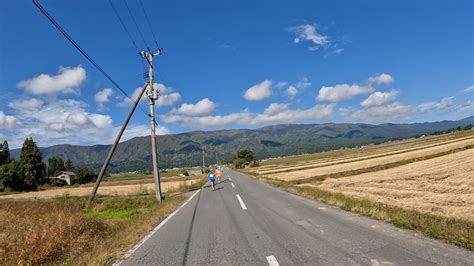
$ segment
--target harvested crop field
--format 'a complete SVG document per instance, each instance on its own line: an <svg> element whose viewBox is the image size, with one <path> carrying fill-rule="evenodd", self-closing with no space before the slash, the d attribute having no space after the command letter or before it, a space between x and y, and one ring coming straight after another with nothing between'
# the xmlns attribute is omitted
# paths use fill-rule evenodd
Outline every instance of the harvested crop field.
<svg viewBox="0 0 474 266"><path fill-rule="evenodd" d="M371 200L389 205L443 216L469 220L474 222L474 148L460 152L381 171L334 179L326 179L320 184L315 186L329 191L338 192L358 198Z"/></svg>
<svg viewBox="0 0 474 266"><path fill-rule="evenodd" d="M292 167L285 169L286 168L281 169L276 173L266 175L268 178L288 181L311 178L311 177L320 176L337 173L357 170L369 168L391 163L394 163L426 156L432 156L435 154L447 152L458 149L462 149L474 145L474 138L470 138L461 140L424 148L373 158L363 158L359 159L333 163L326 165L314 165L307 169L297 170Z"/></svg>
<svg viewBox="0 0 474 266"><path fill-rule="evenodd" d="M421 141L414 143L406 143L398 145L397 144L386 147L380 148L369 150L369 149L352 150L352 153L342 156L338 156L308 161L302 161L292 166L284 164L282 165L277 164L275 165L270 165L259 167L257 171L260 174L271 174L281 172L287 172L291 170L300 170L330 165L355 161L359 161L365 159L369 159L391 155L392 155L429 148L435 147L465 140L474 139L473 135L467 137L459 138L452 140L445 140L441 139L437 140L432 140L427 143L426 141Z"/></svg>
<svg viewBox="0 0 474 266"><path fill-rule="evenodd" d="M60 188L41 191L11 194L0 196L0 199L31 199L35 198L42 199L46 199L65 196L86 196L90 194L92 187L90 186L84 186L82 187ZM107 196L147 194L154 193L154 183L145 183L143 184L115 185L110 185L100 186L97 192L98 195ZM161 185L162 192L168 192L176 190L183 186L189 186L201 181L199 179L192 179L194 180L163 182Z"/></svg>

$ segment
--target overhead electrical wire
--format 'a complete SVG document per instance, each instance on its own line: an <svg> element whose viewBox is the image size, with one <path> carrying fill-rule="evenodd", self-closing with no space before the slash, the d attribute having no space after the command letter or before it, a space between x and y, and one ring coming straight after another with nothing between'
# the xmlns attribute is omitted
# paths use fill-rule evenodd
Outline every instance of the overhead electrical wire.
<svg viewBox="0 0 474 266"><path fill-rule="evenodd" d="M140 52L140 50L137 45L129 30L127 28L124 22L119 14L117 10L113 4L112 0L109 0L109 2L115 14L121 25L123 29L126 33L136 50L138 52ZM142 71L145 72L145 67L143 61L144 60L140 60L142 67Z"/></svg>
<svg viewBox="0 0 474 266"><path fill-rule="evenodd" d="M139 0L140 5L145 17L149 28L151 33L152 33L153 38L155 43L157 47L157 49L160 48L157 42L157 40L152 27L149 19L143 4L142 1L143 0Z"/></svg>
<svg viewBox="0 0 474 266"><path fill-rule="evenodd" d="M119 90L133 103L134 101L118 83L97 63L93 60L67 32L63 29L59 23L55 20L37 0L33 0L33 2L36 6L46 17L62 34L88 61L96 68ZM149 116L143 109L139 106L140 110L146 115Z"/></svg>
<svg viewBox="0 0 474 266"><path fill-rule="evenodd" d="M137 52L141 51L140 50L137 45L132 36L125 25L123 21L118 12L113 4L112 0L109 0L109 2L113 10L121 25L124 30L127 34L134 47L136 48Z"/></svg>
<svg viewBox="0 0 474 266"><path fill-rule="evenodd" d="M136 21L128 5L126 0L123 0L128 11L130 16L131 16L132 20L134 23L136 28L139 33L139 35L140 35L145 46L148 48L150 46L148 46L146 41Z"/></svg>

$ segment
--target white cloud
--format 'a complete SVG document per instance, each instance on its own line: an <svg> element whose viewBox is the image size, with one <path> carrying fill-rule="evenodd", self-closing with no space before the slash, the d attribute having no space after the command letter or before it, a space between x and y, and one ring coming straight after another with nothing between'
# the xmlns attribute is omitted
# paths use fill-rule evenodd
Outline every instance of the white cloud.
<svg viewBox="0 0 474 266"><path fill-rule="evenodd" d="M156 103L158 107L165 106L171 106L181 99L181 95L177 92L172 92L168 94L160 94L160 95Z"/></svg>
<svg viewBox="0 0 474 266"><path fill-rule="evenodd" d="M222 128L231 124L236 124L246 126L258 126L283 123L291 123L301 121L313 121L317 119L322 119L330 117L333 113L334 105L315 105L314 107L307 109L289 109L287 104L273 103L267 107L263 113L254 113L246 110L236 113L232 113L227 115L205 116L189 117L191 116L180 115L172 112L162 117L164 122L178 124L184 127L211 127Z"/></svg>
<svg viewBox="0 0 474 266"><path fill-rule="evenodd" d="M167 106L171 106L181 99L181 95L177 92L175 92L170 88L165 86L164 84L154 83L153 89L159 92L159 96L156 102L157 107ZM124 97L122 101L117 104L118 106L123 107L132 106L132 101L128 97ZM132 99L135 100L137 99L143 87L136 88L131 96ZM141 101L147 97L145 92L142 97Z"/></svg>
<svg viewBox="0 0 474 266"><path fill-rule="evenodd" d="M383 73L377 76L371 77L368 80L369 84L374 84L374 83L379 85L384 84L390 84L394 82L394 78L389 74Z"/></svg>
<svg viewBox="0 0 474 266"><path fill-rule="evenodd" d="M26 109L30 110L32 109L36 109L40 108L43 104L44 103L42 100L34 98L29 98L31 99L18 100L14 100L7 105L10 107L17 110L22 109Z"/></svg>
<svg viewBox="0 0 474 266"><path fill-rule="evenodd" d="M289 110L288 109L288 104L274 103L272 103L264 110L264 114L269 115L275 115L281 112Z"/></svg>
<svg viewBox="0 0 474 266"><path fill-rule="evenodd" d="M291 96L295 96L298 92L298 90L293 86L289 86L287 90L286 89L287 94Z"/></svg>
<svg viewBox="0 0 474 266"><path fill-rule="evenodd" d="M374 123L389 123L406 122L412 120L418 112L416 106L408 105L404 105L398 102L395 102L387 105L375 106L371 108L359 110L351 113L351 117L356 120L361 122Z"/></svg>
<svg viewBox="0 0 474 266"><path fill-rule="evenodd" d="M439 110L448 109L454 106L454 97L444 97L446 98L442 98L440 101L436 102L428 102L422 103L418 105L418 110L423 113L426 112L431 111L435 111Z"/></svg>
<svg viewBox="0 0 474 266"><path fill-rule="evenodd" d="M150 136L151 134L151 130L149 125L138 124L136 125L129 125L125 131L121 139L121 142L137 137ZM170 134L169 130L161 125L157 125L159 126L156 126L156 134L159 135L165 135ZM116 131L117 133L114 133L114 136L118 134L118 130L119 128L117 126Z"/></svg>
<svg viewBox="0 0 474 266"><path fill-rule="evenodd" d="M41 74L31 79L18 82L18 86L24 88L28 92L37 95L50 95L61 94L74 93L78 90L80 85L86 78L86 73L85 69L80 66L75 67L60 67L58 74L53 76L46 74Z"/></svg>
<svg viewBox="0 0 474 266"><path fill-rule="evenodd" d="M207 98L205 98L194 104L182 104L179 109L175 109L172 111L178 114L190 116L198 116L207 114L211 112L215 109L216 105L216 104Z"/></svg>
<svg viewBox="0 0 474 266"><path fill-rule="evenodd" d="M111 96L113 92L111 88L106 88L100 91L95 94L95 101L100 104L104 103L109 101L109 97Z"/></svg>
<svg viewBox="0 0 474 266"><path fill-rule="evenodd" d="M312 84L307 77L304 77L294 85L297 87L295 88L304 89L312 85Z"/></svg>
<svg viewBox="0 0 474 266"><path fill-rule="evenodd" d="M467 93L470 92L474 92L474 85L472 85L468 87L465 89L461 91Z"/></svg>
<svg viewBox="0 0 474 266"><path fill-rule="evenodd" d="M264 80L264 81L251 87L245 92L244 97L246 100L253 101L259 101L269 97L271 94L270 86L271 88L272 81L268 80Z"/></svg>
<svg viewBox="0 0 474 266"><path fill-rule="evenodd" d="M289 30L295 34L296 35L294 38L294 43L299 43L304 41L308 41L312 43L313 45L308 48L310 51L314 51L320 49L318 48L325 45L330 42L329 41L329 37L323 35L318 32L315 25L305 24L307 25L301 25L289 28Z"/></svg>
<svg viewBox="0 0 474 266"><path fill-rule="evenodd" d="M383 92L377 91L373 93L370 96L362 102L361 103L362 106L370 108L371 107L380 106L388 102L390 102L396 99L398 93L397 91Z"/></svg>
<svg viewBox="0 0 474 266"><path fill-rule="evenodd" d="M334 103L342 101L351 99L358 95L371 93L374 89L370 86L362 86L354 84L353 85L343 84L338 84L338 85L326 87L327 86L322 86L318 94L317 99L321 101L329 102Z"/></svg>
<svg viewBox="0 0 474 266"><path fill-rule="evenodd" d="M14 116L4 114L4 112L2 111L0 111L0 128L9 129L14 129L17 125L18 127L19 123L18 119Z"/></svg>
<svg viewBox="0 0 474 266"><path fill-rule="evenodd" d="M281 81L277 82L274 86L275 88L280 89L284 88L287 84L288 83L284 81Z"/></svg>

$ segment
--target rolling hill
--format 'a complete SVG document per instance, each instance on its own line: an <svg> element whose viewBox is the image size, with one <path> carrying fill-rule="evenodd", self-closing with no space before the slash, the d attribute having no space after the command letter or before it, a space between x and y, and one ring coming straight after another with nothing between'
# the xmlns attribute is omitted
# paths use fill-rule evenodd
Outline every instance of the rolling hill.
<svg viewBox="0 0 474 266"><path fill-rule="evenodd" d="M256 129L237 129L210 131L195 131L186 133L158 136L159 162L160 168L166 168L202 165L202 146L204 147L206 163L214 163L218 157L222 162L231 162L236 151L250 147L259 159L305 153L311 153L347 147L353 147L373 143L379 143L396 139L401 139L467 125L474 124L474 115L461 120L405 124L382 124L378 125L364 124L331 123L323 124L289 124L269 126ZM151 170L151 148L149 135L148 137L139 137L120 143L109 167L110 172L141 170ZM40 149L46 162L49 157L56 156L71 159L75 165L84 165L96 169L100 168L108 152L110 145L82 146L63 144ZM12 156L19 158L20 149L11 150Z"/></svg>

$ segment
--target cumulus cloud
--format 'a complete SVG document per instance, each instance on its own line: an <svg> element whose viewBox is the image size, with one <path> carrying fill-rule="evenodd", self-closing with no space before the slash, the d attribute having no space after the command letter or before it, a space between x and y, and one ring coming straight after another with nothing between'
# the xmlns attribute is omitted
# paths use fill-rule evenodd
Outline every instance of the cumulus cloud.
<svg viewBox="0 0 474 266"><path fill-rule="evenodd" d="M111 88L106 88L96 93L94 98L97 103L102 104L109 101L109 97L111 96L113 92Z"/></svg>
<svg viewBox="0 0 474 266"><path fill-rule="evenodd" d="M181 105L178 109L175 109L172 111L178 114L190 116L198 116L210 113L211 112L215 109L216 105L216 104L207 98L205 98L194 104L187 104L185 103Z"/></svg>
<svg viewBox="0 0 474 266"><path fill-rule="evenodd" d="M291 96L295 96L298 92L297 88L293 86L289 86L287 90L286 89L287 94Z"/></svg>
<svg viewBox="0 0 474 266"><path fill-rule="evenodd" d="M294 33L295 35L294 40L293 38L294 43L298 44L299 43L305 41L311 42L312 44L313 45L308 48L311 52L312 51L318 50L320 47L325 45L329 43L329 37L324 35L323 35L317 31L316 26L316 25L307 24L305 25L301 25L289 28L289 31Z"/></svg>
<svg viewBox="0 0 474 266"><path fill-rule="evenodd" d="M380 106L388 102L390 102L396 99L398 93L397 91L383 92L377 91L373 93L370 96L362 102L361 103L362 106L370 108L371 107Z"/></svg>
<svg viewBox="0 0 474 266"><path fill-rule="evenodd" d="M270 88L272 84L272 81L268 80L267 80L262 81L262 82L251 87L245 92L244 97L246 100L253 101L259 101L269 97L271 95L271 91Z"/></svg>
<svg viewBox="0 0 474 266"><path fill-rule="evenodd" d="M389 74L383 73L377 76L371 77L368 80L369 84L378 84L376 85L386 84L384 85L390 84L394 82L394 78Z"/></svg>
<svg viewBox="0 0 474 266"><path fill-rule="evenodd" d="M354 84L353 85L343 84L339 84L334 86L322 86L318 94L317 98L319 101L323 101L332 103L336 103L342 101L351 99L358 95L371 93L375 89L371 86L362 86Z"/></svg>
<svg viewBox="0 0 474 266"><path fill-rule="evenodd" d="M352 113L351 116L354 119L361 122L376 123L388 123L405 122L409 121L414 118L418 111L416 106L408 105L404 105L398 102L396 102L386 105L376 106L366 109L358 110Z"/></svg>
<svg viewBox="0 0 474 266"><path fill-rule="evenodd" d="M156 102L157 107L167 106L171 106L181 99L181 95L177 92L173 91L173 89L165 86L164 84L154 83L153 87L155 91L159 92L159 96ZM118 106L123 107L132 106L132 101L128 97L124 97L122 101L117 104ZM136 88L131 96L132 99L135 100L137 99L143 87ZM141 101L147 97L145 92L142 97Z"/></svg>
<svg viewBox="0 0 474 266"><path fill-rule="evenodd" d="M22 99L14 100L8 104L8 106L14 109L20 110L23 109L32 110L40 108L43 104L44 103L42 100L34 98L31 98L27 99Z"/></svg>
<svg viewBox="0 0 474 266"><path fill-rule="evenodd" d="M442 98L440 101L436 102L428 102L422 103L418 105L418 108L420 112L424 112L440 110L446 109L450 108L454 106L454 97L444 97L446 98Z"/></svg>
<svg viewBox="0 0 474 266"><path fill-rule="evenodd" d="M28 92L32 94L39 95L51 95L60 94L75 93L78 91L79 87L86 78L86 73L85 69L80 66L75 67L60 67L57 75L41 74L37 76L27 80L21 81L18 84L19 87L24 88Z"/></svg>
<svg viewBox="0 0 474 266"><path fill-rule="evenodd" d="M273 103L267 107L263 113L256 113L246 110L239 112L225 115L205 116L200 116L192 117L178 114L171 112L161 118L167 123L171 123L178 124L185 127L214 127L221 128L231 124L236 124L246 126L257 126L284 123L289 123L301 121L313 121L317 119L322 119L330 117L333 113L334 105L316 105L308 109L290 109L287 104Z"/></svg>
<svg viewBox="0 0 474 266"><path fill-rule="evenodd" d="M18 120L15 116L7 115L2 111L0 111L0 128L5 129L14 129L18 124L19 126L19 122Z"/></svg>

